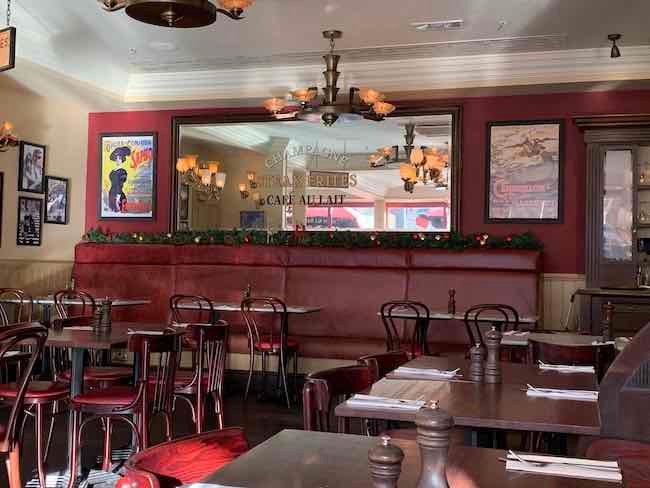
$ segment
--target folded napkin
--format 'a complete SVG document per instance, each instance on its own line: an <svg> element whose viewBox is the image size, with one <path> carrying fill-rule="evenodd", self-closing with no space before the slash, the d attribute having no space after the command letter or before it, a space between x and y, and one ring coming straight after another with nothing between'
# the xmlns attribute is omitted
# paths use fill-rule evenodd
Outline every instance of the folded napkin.
<svg viewBox="0 0 650 488"><path fill-rule="evenodd" d="M433 368L415 368L402 366L393 371L391 375L393 377L414 377L430 379L452 379L462 375L460 373L460 368L453 370L441 370Z"/></svg>
<svg viewBox="0 0 650 488"><path fill-rule="evenodd" d="M594 402L598 400L598 391L584 390L577 390L545 388L537 388L528 384L526 392L527 396L552 398L557 399L564 399L580 401L592 401Z"/></svg>
<svg viewBox="0 0 650 488"><path fill-rule="evenodd" d="M523 471L556 476L618 482L622 482L622 474L617 461L604 461L574 458L559 457L543 455L517 454L509 451L506 461L506 470L519 471Z"/></svg>
<svg viewBox="0 0 650 488"><path fill-rule="evenodd" d="M510 331L506 331L501 335L506 336L516 336L523 337L529 335L530 333L529 331L525 331L509 330Z"/></svg>
<svg viewBox="0 0 650 488"><path fill-rule="evenodd" d="M417 411L423 406L425 402L421 400L407 400L382 397L359 394L355 394L346 402L350 405L360 408L384 408L409 411Z"/></svg>
<svg viewBox="0 0 650 488"><path fill-rule="evenodd" d="M71 326L69 327L65 327L65 330L88 331L92 331L93 330L93 326Z"/></svg>
<svg viewBox="0 0 650 488"><path fill-rule="evenodd" d="M599 346L606 345L615 345L615 341L594 341L590 344L593 345Z"/></svg>
<svg viewBox="0 0 650 488"><path fill-rule="evenodd" d="M154 329L150 330L145 330L131 329L129 328L127 332L128 335L140 334L143 335L163 335L168 331L159 329L157 330Z"/></svg>
<svg viewBox="0 0 650 488"><path fill-rule="evenodd" d="M546 370L555 371L563 373L595 373L595 369L594 366L586 366L566 365L562 365L550 364L538 361L540 370Z"/></svg>

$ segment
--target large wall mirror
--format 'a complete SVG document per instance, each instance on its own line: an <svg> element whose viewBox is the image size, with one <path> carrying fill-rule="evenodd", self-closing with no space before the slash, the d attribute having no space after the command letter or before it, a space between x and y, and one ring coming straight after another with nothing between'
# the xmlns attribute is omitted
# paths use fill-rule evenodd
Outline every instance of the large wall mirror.
<svg viewBox="0 0 650 488"><path fill-rule="evenodd" d="M180 117L173 119L174 138L173 157L176 162L174 174L173 227L176 231L244 228L271 230L294 230L298 225L313 231L331 230L419 232L448 232L456 229L459 218L460 160L460 107L422 108L415 110L398 112L380 122L360 118L347 121L339 120L332 128L313 122L290 120L272 120L264 116L239 115L224 117Z"/></svg>

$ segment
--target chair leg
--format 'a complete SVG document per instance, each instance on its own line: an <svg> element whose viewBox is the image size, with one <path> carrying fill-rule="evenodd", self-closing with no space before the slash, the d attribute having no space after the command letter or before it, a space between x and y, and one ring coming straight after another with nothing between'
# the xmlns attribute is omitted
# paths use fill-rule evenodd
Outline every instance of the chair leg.
<svg viewBox="0 0 650 488"><path fill-rule="evenodd" d="M268 355L262 351L261 355L262 371L262 380L261 395L264 396L266 392L267 386L267 375L268 359Z"/></svg>
<svg viewBox="0 0 650 488"><path fill-rule="evenodd" d="M44 463L46 463L49 456L50 447L55 424L56 416L58 413L58 406L60 402L56 401L53 403L47 438L44 451Z"/></svg>
<svg viewBox="0 0 650 488"><path fill-rule="evenodd" d="M299 403L298 392L298 386L297 382L298 370L298 352L297 349L294 353L293 358L293 387L294 399L295 397Z"/></svg>
<svg viewBox="0 0 650 488"><path fill-rule="evenodd" d="M287 373L286 369L287 367L287 363L285 354L281 354L279 358L280 373L286 401L288 408L291 408L291 402L289 396L287 381Z"/></svg>
<svg viewBox="0 0 650 488"><path fill-rule="evenodd" d="M165 422L166 441L171 441L173 437L173 427L171 414L168 412L163 412L163 415Z"/></svg>
<svg viewBox="0 0 650 488"><path fill-rule="evenodd" d="M196 429L196 433L199 434L203 432L204 421L205 413L204 415L205 403L204 405L205 399L202 394L200 398L197 392L193 399L196 403L196 423L195 425Z"/></svg>
<svg viewBox="0 0 650 488"><path fill-rule="evenodd" d="M255 354L253 350L251 350L249 354L249 370L247 383L244 396L244 400L247 400L251 384L254 367L255 361Z"/></svg>
<svg viewBox="0 0 650 488"><path fill-rule="evenodd" d="M70 426L71 434L71 444L69 447L69 477L68 488L72 488L75 486L78 474L79 429L79 411L73 410L70 417L72 425Z"/></svg>
<svg viewBox="0 0 650 488"><path fill-rule="evenodd" d="M43 404L35 404L35 434L37 454L37 469L40 486L44 488L46 487L46 475L44 463L45 463L45 458L43 442Z"/></svg>
<svg viewBox="0 0 650 488"><path fill-rule="evenodd" d="M224 429L224 409L223 400L221 394L213 393L213 399L215 406L216 421L216 425L217 429Z"/></svg>
<svg viewBox="0 0 650 488"><path fill-rule="evenodd" d="M8 476L9 488L22 488L21 478L20 473L20 455L19 446L17 443L10 452L6 460L6 467Z"/></svg>
<svg viewBox="0 0 650 488"><path fill-rule="evenodd" d="M106 417L104 424L105 433L104 438L104 454L103 458L102 471L108 472L111 468L112 464L112 452L111 441L112 421L110 417Z"/></svg>

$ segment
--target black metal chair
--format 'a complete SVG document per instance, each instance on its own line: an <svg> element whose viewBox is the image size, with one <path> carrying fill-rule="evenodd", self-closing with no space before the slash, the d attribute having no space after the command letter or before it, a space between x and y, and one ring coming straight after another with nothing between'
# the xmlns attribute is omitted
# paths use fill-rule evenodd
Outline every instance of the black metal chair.
<svg viewBox="0 0 650 488"><path fill-rule="evenodd" d="M404 346L410 349L409 353L413 356L418 356L423 354L430 355L427 339L428 328L430 319L430 310L426 305L420 302L408 300L398 300L384 303L381 307L380 311L382 320L386 331L386 351L404 350ZM413 330L410 334L410 342L404 342L408 334L406 325L410 321L414 321L414 325ZM404 326L404 330L401 334L400 328L395 321L401 321Z"/></svg>
<svg viewBox="0 0 650 488"><path fill-rule="evenodd" d="M6 326L11 324L24 323L32 322L34 304L31 296L22 290L13 288L0 288L0 326ZM13 308L13 313L10 309Z"/></svg>
<svg viewBox="0 0 650 488"><path fill-rule="evenodd" d="M470 343L470 347L475 344L479 343L484 346L485 345L480 325L482 323L490 322L499 327L502 332L510 330L518 330L519 326L519 315L515 308L511 306L502 304L480 304L471 307L464 313L464 321Z"/></svg>

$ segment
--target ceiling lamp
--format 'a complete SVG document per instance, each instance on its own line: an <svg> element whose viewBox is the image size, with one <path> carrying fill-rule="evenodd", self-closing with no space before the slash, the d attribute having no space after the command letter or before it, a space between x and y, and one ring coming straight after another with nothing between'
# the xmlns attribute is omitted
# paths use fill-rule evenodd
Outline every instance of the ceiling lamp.
<svg viewBox="0 0 650 488"><path fill-rule="evenodd" d="M211 161L199 163L197 155L187 155L178 159L176 165L176 169L182 180L182 182L198 192L200 200L219 200L222 195L226 180L226 174L219 171L221 164L217 161Z"/></svg>
<svg viewBox="0 0 650 488"><path fill-rule="evenodd" d="M610 54L611 59L612 58L617 58L621 56L621 54L616 42L622 38L621 34L612 34L608 35L608 40L612 42L612 46Z"/></svg>
<svg viewBox="0 0 650 488"><path fill-rule="evenodd" d="M298 110L287 113L283 111L287 105L285 100L278 98L272 98L264 102L264 107L278 119L295 118L308 121L321 121L327 126L331 126L339 120L353 120L363 118L376 121L380 121L394 111L396 107L384 101L385 95L370 88L350 88L347 103L338 103L339 88L337 84L341 73L337 70L340 56L334 54L335 40L342 37L342 32L337 30L328 30L323 32L323 37L330 41L330 52L323 57L327 69L323 73L325 81L321 103L312 103L318 94L318 87L309 87L291 91L292 98L300 103Z"/></svg>
<svg viewBox="0 0 650 488"><path fill-rule="evenodd" d="M244 10L253 4L254 0L217 0L221 8L217 8L214 4L207 0L96 0L103 5L104 9L111 12L124 9L127 15L137 20L148 24L166 27L181 28L188 28L203 27L215 23L218 12L234 20L241 20Z"/></svg>
<svg viewBox="0 0 650 488"><path fill-rule="evenodd" d="M4 152L8 151L11 147L15 147L19 145L19 140L17 136L13 132L13 124L8 121L4 121L0 126L0 152Z"/></svg>

